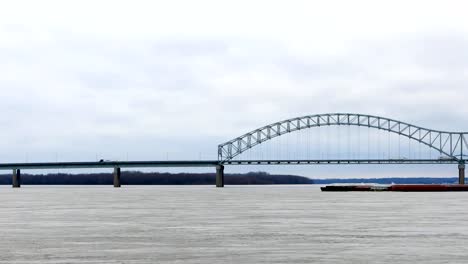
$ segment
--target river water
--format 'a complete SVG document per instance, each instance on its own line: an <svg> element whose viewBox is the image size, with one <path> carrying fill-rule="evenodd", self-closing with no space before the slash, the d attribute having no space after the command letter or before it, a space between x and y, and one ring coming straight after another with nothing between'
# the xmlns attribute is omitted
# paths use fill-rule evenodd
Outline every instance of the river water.
<svg viewBox="0 0 468 264"><path fill-rule="evenodd" d="M120 189L109 186L25 186L20 189L13 189L7 186L0 186L0 263L227 263L468 263L468 213L466 209L467 193L416 193L360 192L339 193L321 192L317 185L276 186L226 186L223 190L210 186L124 186Z"/></svg>

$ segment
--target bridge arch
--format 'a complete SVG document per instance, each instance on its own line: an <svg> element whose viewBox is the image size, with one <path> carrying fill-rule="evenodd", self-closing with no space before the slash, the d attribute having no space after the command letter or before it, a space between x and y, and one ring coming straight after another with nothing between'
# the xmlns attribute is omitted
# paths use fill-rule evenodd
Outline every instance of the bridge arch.
<svg viewBox="0 0 468 264"><path fill-rule="evenodd" d="M389 118L371 115L350 113L327 113L323 114L308 115L285 120L270 124L252 131L221 144L218 147L218 160L221 162L229 161L246 151L273 138L304 129L325 126L360 126L383 130L390 133L394 133L418 142L438 151L442 154L459 161L464 161L464 149L468 147L466 139L468 132L453 132L436 130L425 128Z"/></svg>

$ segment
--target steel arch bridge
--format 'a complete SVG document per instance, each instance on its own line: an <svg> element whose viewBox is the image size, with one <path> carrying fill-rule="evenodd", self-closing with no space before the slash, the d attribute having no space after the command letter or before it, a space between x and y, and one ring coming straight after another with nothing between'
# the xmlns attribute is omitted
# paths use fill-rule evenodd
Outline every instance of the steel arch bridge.
<svg viewBox="0 0 468 264"><path fill-rule="evenodd" d="M468 132L455 132L443 131L425 128L389 118L371 115L350 113L327 113L298 117L277 122L254 130L222 144L218 145L218 160L212 160L140 161L104 161L78 162L49 162L27 163L0 163L0 170L12 170L12 187L21 187L21 169L34 169L107 168L114 168L114 187L120 187L120 168L151 167L216 167L216 187L224 187L224 165L257 165L328 164L458 164L459 178L459 184L465 184L465 164L466 156L464 152L468 147L467 137ZM297 131L323 126L350 126L365 127L388 132L403 137L437 151L441 154L442 158L434 159L407 159L403 158L391 159L328 159L282 160L278 159L264 160L234 160L234 158L259 145L274 138Z"/></svg>
<svg viewBox="0 0 468 264"><path fill-rule="evenodd" d="M468 132L455 132L443 131L425 128L389 118L371 115L350 113L328 113L324 114L309 115L285 120L270 124L254 130L224 143L218 146L218 161L221 163L232 163L233 158L258 145L277 137L300 130L317 127L330 126L356 126L372 128L386 131L389 133L394 133L400 136L405 137L420 143L439 152L448 159L463 164L465 159L464 150L468 148L467 138ZM374 160L368 160L369 163Z"/></svg>

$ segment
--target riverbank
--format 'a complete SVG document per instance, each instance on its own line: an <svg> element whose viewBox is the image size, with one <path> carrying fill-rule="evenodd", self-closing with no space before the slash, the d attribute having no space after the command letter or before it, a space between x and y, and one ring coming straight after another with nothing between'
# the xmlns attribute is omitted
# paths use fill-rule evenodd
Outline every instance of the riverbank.
<svg viewBox="0 0 468 264"><path fill-rule="evenodd" d="M215 182L215 173L159 173L153 172L149 173L134 171L122 171L121 180L121 185L213 185ZM27 185L113 185L113 175L109 173L73 174L61 174L40 174L36 175L28 174L22 174L21 177L22 184ZM313 180L305 177L292 175L275 175L262 172L251 172L244 174L225 174L225 184L232 185L279 184L314 184ZM12 176L5 174L0 176L0 185L11 185Z"/></svg>

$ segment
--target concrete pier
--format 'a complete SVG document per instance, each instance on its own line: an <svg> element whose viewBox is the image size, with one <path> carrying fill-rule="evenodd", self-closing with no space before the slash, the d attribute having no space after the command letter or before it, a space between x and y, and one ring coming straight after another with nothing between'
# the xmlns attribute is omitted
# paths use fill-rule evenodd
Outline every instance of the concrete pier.
<svg viewBox="0 0 468 264"><path fill-rule="evenodd" d="M114 175L113 179L114 187L118 188L121 187L120 177L121 175L121 168L119 167L115 167L114 170L113 177Z"/></svg>
<svg viewBox="0 0 468 264"><path fill-rule="evenodd" d="M459 172L459 184L465 184L465 165L464 163L460 163L458 166Z"/></svg>
<svg viewBox="0 0 468 264"><path fill-rule="evenodd" d="M222 165L217 165L216 168L216 187L224 187L224 166Z"/></svg>
<svg viewBox="0 0 468 264"><path fill-rule="evenodd" d="M20 169L13 169L12 182L12 187L15 188L20 188L21 184L21 173Z"/></svg>

